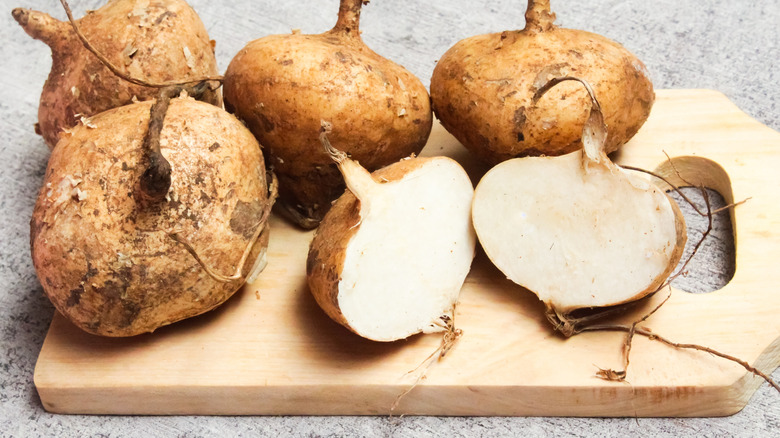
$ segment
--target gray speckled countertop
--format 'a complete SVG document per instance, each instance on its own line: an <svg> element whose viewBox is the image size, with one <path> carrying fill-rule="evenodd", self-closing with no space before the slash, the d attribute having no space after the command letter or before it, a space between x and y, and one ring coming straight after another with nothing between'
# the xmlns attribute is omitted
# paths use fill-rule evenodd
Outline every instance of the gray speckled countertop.
<svg viewBox="0 0 780 438"><path fill-rule="evenodd" d="M44 296L32 266L28 248L30 215L49 153L42 139L33 133L39 94L51 64L48 48L30 38L12 21L11 8L21 6L47 11L60 18L65 18L56 0L3 0L0 17L0 161L10 164L0 175L0 222L3 228L0 250L0 436L191 436L498 436L624 436L770 436L780 431L780 395L764 383L741 413L725 418L647 419L520 418L374 417L145 417L65 416L48 414L42 408L33 383L33 369L54 309ZM779 0L732 2L713 0L592 0L584 2L552 1L560 25L593 31L621 42L644 61L657 88L712 88L723 92L745 112L776 130L780 130L780 93L777 88L780 53L780 4ZM459 39L476 34L523 27L524 1L427 0L423 1L375 0L363 10L362 27L364 40L377 52L407 67L427 85L437 58ZM252 0L217 2L191 0L217 44L218 65L223 72L232 56L251 39L298 28L307 33L322 32L334 24L338 1L292 0L288 1ZM103 1L72 1L75 14L80 17L86 9L97 9ZM717 276L723 275L712 255L703 254L699 263ZM774 380L780 380L780 369L773 372Z"/></svg>

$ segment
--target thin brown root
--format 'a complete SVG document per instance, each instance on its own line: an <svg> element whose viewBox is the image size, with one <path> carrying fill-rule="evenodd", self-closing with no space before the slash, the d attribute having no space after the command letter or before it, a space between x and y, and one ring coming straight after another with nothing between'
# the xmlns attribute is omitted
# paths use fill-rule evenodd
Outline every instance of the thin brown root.
<svg viewBox="0 0 780 438"><path fill-rule="evenodd" d="M780 393L780 386L769 376L751 365L745 361L735 357L701 345L686 343L677 343L667 339L651 331L647 328L635 328L634 333L644 336L650 340L659 341L674 348L683 349L691 349L709 353L718 357L731 361L740 365L749 372L763 379ZM631 326L621 325L600 325L586 328L582 331L625 331L627 332L631 330Z"/></svg>
<svg viewBox="0 0 780 438"><path fill-rule="evenodd" d="M624 370L605 369L599 367L598 371L596 372L596 376L604 380L616 382L621 382L625 381L626 375L626 371Z"/></svg>
<svg viewBox="0 0 780 438"><path fill-rule="evenodd" d="M645 173L661 180L672 188L695 212L701 216L707 216L709 213L702 212L693 201L682 192L680 187L674 184L667 178L655 172L637 167L626 165L619 165L621 168L634 171ZM749 197L742 200L726 205L711 212L712 215L733 208L746 202L752 198ZM705 188L701 186L697 186L686 181L679 173L675 167L671 159L668 160L673 169L677 174L679 178L689 186L699 188L701 191Z"/></svg>
<svg viewBox="0 0 780 438"><path fill-rule="evenodd" d="M638 324L645 322L648 318L659 310L671 297L671 292L655 307L641 318L632 323L626 337L624 344L624 365L623 370L606 370L607 372L602 375L602 369L596 374L598 375L606 380L621 381L625 380L630 362L630 354L632 347L633 340Z"/></svg>
<svg viewBox="0 0 780 438"><path fill-rule="evenodd" d="M133 84L153 88L163 88L173 86L181 86L194 84L208 81L223 82L224 76L207 76L196 79L176 82L155 83L136 78L122 71L117 67L93 46L80 29L66 0L60 0L70 23L73 29L85 48L98 58L104 66L110 70L114 74L124 80ZM212 90L216 89L209 86Z"/></svg>
<svg viewBox="0 0 780 438"><path fill-rule="evenodd" d="M442 317L443 323L441 326L445 329L440 345L427 357L418 366L406 373L406 375L411 375L419 370L423 370L418 373L417 377L410 387L397 396L390 409L390 416L396 410L402 399L421 383L427 376L428 370L436 363L442 360L455 346L458 340L463 336L463 330L455 327L455 316L456 306L453 306L452 312L452 316L445 315Z"/></svg>
<svg viewBox="0 0 780 438"><path fill-rule="evenodd" d="M620 315L625 313L642 303L653 294L659 290L660 288L647 296L638 300L614 306L597 309L597 311L581 316L575 316L571 313L564 313L551 306L547 305L545 315L548 321L553 325L554 329L567 338L575 335L580 332L582 327L586 327L599 321Z"/></svg>
<svg viewBox="0 0 780 438"><path fill-rule="evenodd" d="M333 147L329 140L327 136L332 130L332 124L328 122L323 120L321 123L320 135L319 138L322 145L326 152L333 161L338 164L341 164L348 159L348 155L344 152Z"/></svg>
<svg viewBox="0 0 780 438"><path fill-rule="evenodd" d="M150 116L147 130L144 136L142 149L146 157L147 167L141 177L139 188L142 200L146 203L154 203L162 201L170 189L171 181L171 165L161 153L160 137L171 98L177 93L178 88L164 88L160 92L150 111Z"/></svg>
<svg viewBox="0 0 780 438"><path fill-rule="evenodd" d="M694 246L689 256L675 274L670 275L662 286L663 287L670 284L675 279L686 271L688 265L693 258L698 252L702 245L713 229L713 216L709 194L703 187L700 188L707 210L706 216L708 219L708 224L706 230L702 233L701 237Z"/></svg>
<svg viewBox="0 0 780 438"><path fill-rule="evenodd" d="M681 181L683 181L686 185L691 186L695 186L695 184L693 184L689 181L683 177L682 173L678 170L675 164L667 152L664 149L663 153L666 157L669 164L672 169Z"/></svg>
<svg viewBox="0 0 780 438"><path fill-rule="evenodd" d="M161 89L154 104L151 106L148 127L143 139L142 149L146 157L147 167L141 177L139 186L140 190L140 199L144 204L161 202L167 196L171 183L171 165L161 153L160 138L168 108L172 98L185 92L192 96L201 96L206 89L206 84L202 82L193 86L174 86Z"/></svg>
<svg viewBox="0 0 780 438"><path fill-rule="evenodd" d="M271 182L269 186L269 195L267 199L267 204L262 213L255 230L242 255L237 265L236 270L232 275L227 276L219 273L205 263L195 249L185 238L180 235L178 231L169 232L168 236L175 241L183 246L195 259L201 266L208 275L217 281L226 283L242 279L242 272L244 267L253 247L260 236L265 229L273 205L278 194L278 181L275 174L271 173Z"/></svg>

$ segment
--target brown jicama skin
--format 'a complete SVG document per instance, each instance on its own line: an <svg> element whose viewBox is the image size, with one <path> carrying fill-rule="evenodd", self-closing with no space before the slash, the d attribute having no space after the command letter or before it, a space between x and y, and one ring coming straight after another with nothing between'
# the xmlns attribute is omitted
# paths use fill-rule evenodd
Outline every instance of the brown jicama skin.
<svg viewBox="0 0 780 438"><path fill-rule="evenodd" d="M318 138L322 119L334 122L334 128L329 137L369 170L373 170L420 151L426 142L431 130L432 116L427 91L420 81L407 70L375 53L363 43L358 26L362 0L341 0L338 21L333 30L317 35L293 34L268 36L251 42L234 57L225 74L224 91L226 108L244 120L263 146L269 165L275 169L280 181L280 204L294 221L304 228L315 228L334 200L344 192L344 182L335 165L323 151Z"/></svg>
<svg viewBox="0 0 780 438"><path fill-rule="evenodd" d="M97 10L90 12L76 22L89 42L115 66L132 77L155 83L187 80L215 76L217 69L213 46L199 17L184 0L114 0ZM69 22L57 20L45 13L16 7L13 11L14 17L29 35L47 44L52 50L52 68L41 95L36 131L43 136L49 147L53 148L62 132L74 126L81 116L88 116L138 100L147 100L155 97L159 89L135 85L115 75L94 55L86 49ZM206 91L200 99L221 106L220 92Z"/></svg>
<svg viewBox="0 0 780 438"><path fill-rule="evenodd" d="M525 29L476 36L462 40L447 51L437 63L431 81L431 95L435 112L444 127L479 158L492 165L513 157L566 154L582 147L580 135L589 110L589 98L582 88L573 83L561 84L537 102L533 102L534 93L550 79L562 76L576 76L589 81L599 98L610 133L606 146L606 153L614 151L629 140L641 127L649 115L654 99L654 92L644 64L619 44L599 35L579 30L561 28L554 25L555 15L550 11L549 0L528 0Z"/></svg>
<svg viewBox="0 0 780 438"><path fill-rule="evenodd" d="M159 139L160 150L170 165L170 186L159 199L144 193L142 180L149 162L144 139L150 124L151 101L127 105L98 114L68 131L53 150L31 222L31 244L34 264L44 290L59 311L80 328L91 333L108 336L129 336L152 331L164 325L205 312L226 301L263 262L268 238L266 221L270 206L264 163L257 140L236 118L218 107L188 98L174 98L167 109Z"/></svg>

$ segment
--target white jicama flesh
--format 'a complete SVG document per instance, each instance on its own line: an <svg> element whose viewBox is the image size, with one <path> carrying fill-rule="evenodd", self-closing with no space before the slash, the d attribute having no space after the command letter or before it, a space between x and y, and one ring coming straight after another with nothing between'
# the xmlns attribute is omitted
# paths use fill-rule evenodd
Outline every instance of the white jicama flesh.
<svg viewBox="0 0 780 438"><path fill-rule="evenodd" d="M547 306L549 312L561 318L575 309L612 306L636 300L656 291L669 276L681 258L686 239L684 220L676 204L662 191L638 173L625 170L612 163L603 151L606 131L598 104L586 82L580 81L590 90L592 101L591 114L583 132L583 149L559 157L531 157L508 160L492 168L477 185L473 205L473 221L480 242L491 261L511 280L535 293ZM538 96L558 82L574 78L561 78L540 89Z"/></svg>
<svg viewBox="0 0 780 438"><path fill-rule="evenodd" d="M371 174L344 154L331 149L331 154L338 163L349 189L336 202L324 218L310 247L307 265L307 276L310 288L316 300L329 316L360 336L377 341L394 341L422 332L447 331L454 307L475 253L476 239L470 215L474 187L463 169L456 161L443 157L406 159Z"/></svg>

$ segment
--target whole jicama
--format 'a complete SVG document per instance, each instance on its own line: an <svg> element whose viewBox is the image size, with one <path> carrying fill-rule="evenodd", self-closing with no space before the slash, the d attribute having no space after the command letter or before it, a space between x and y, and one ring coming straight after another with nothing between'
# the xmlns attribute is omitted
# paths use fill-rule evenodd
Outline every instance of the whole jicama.
<svg viewBox="0 0 780 438"><path fill-rule="evenodd" d="M217 69L213 43L196 12L184 0L112 0L102 7L87 14L76 22L84 37L112 64L129 76L153 83L179 82L217 76ZM56 144L61 133L75 126L81 117L88 117L109 109L128 104L135 100L147 100L155 97L159 89L133 84L111 72L102 61L87 49L68 21L60 21L45 13L16 7L13 11L13 16L29 35L51 47L52 67L41 94L36 130L51 149ZM207 90L199 99L221 106L222 102L220 92Z"/></svg>
<svg viewBox="0 0 780 438"><path fill-rule="evenodd" d="M332 29L320 35L307 35L296 32L290 34L268 36L251 42L234 57L226 71L224 85L225 106L245 122L263 146L269 165L273 167L280 180L280 205L297 224L305 228L315 228L335 199L343 193L344 182L335 164L322 149L319 139L321 119L335 122L329 138L371 171L421 151L430 133L432 118L428 93L423 84L409 71L377 54L367 47L360 37L359 19L363 0L341 0L337 24Z"/></svg>
<svg viewBox="0 0 780 438"><path fill-rule="evenodd" d="M86 332L107 336L128 336L149 332L179 320L200 314L223 303L264 266L268 238L267 219L274 198L268 192L265 166L258 142L240 122L221 108L189 98L171 98L169 108L160 108L160 101L169 97L161 95L153 106L152 100L111 109L87 119L64 135L52 152L31 221L32 260L46 295L63 315Z"/></svg>
<svg viewBox="0 0 780 438"><path fill-rule="evenodd" d="M590 83L598 97L610 134L604 146L608 154L627 142L641 127L649 115L654 99L653 87L643 63L620 44L599 35L580 30L562 28L554 25L555 15L550 10L550 0L528 0L525 29L474 36L458 42L443 55L436 65L431 80L431 95L435 113L444 127L481 160L493 165L515 157L566 154L582 147L581 133L589 112L590 100L583 88L571 83L564 83L552 90L542 100L534 101L534 94L551 79L562 76L576 76Z"/></svg>

